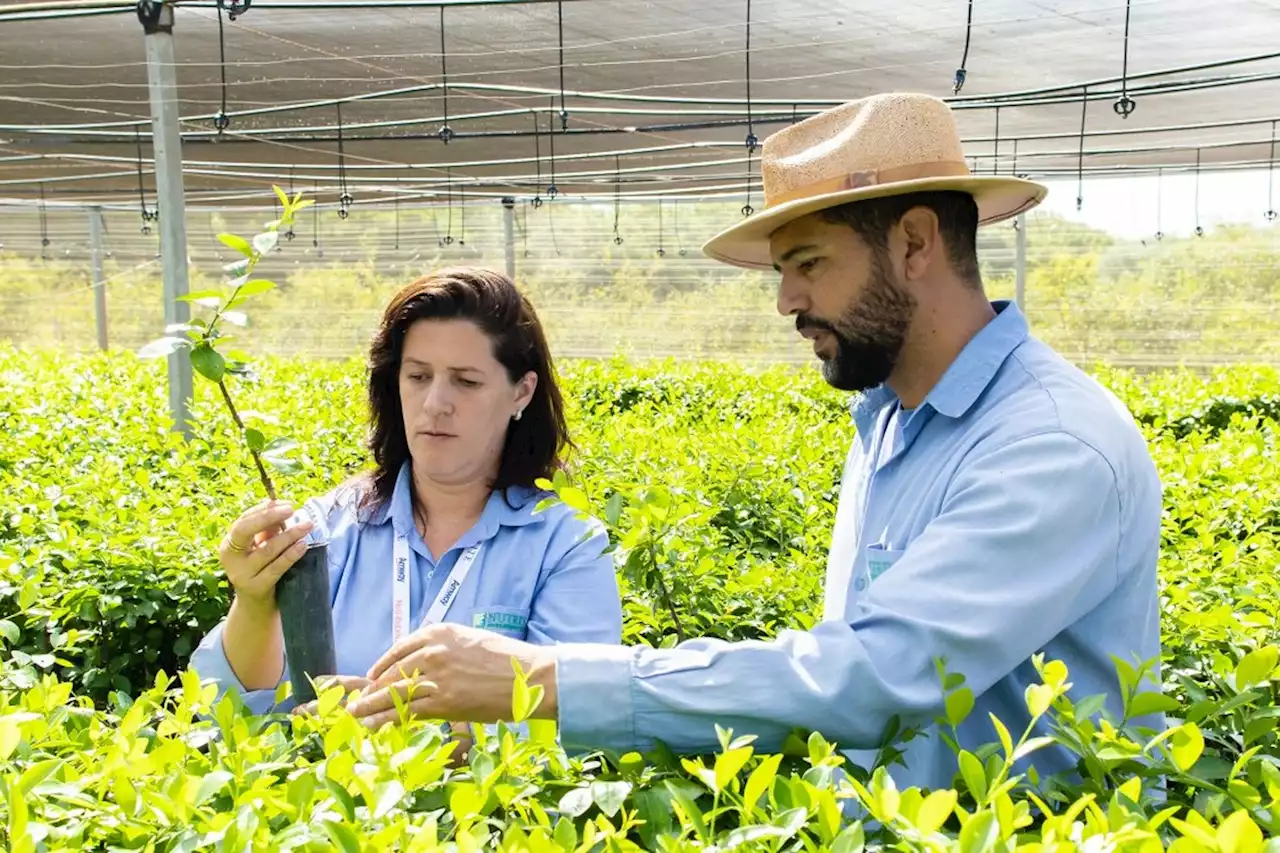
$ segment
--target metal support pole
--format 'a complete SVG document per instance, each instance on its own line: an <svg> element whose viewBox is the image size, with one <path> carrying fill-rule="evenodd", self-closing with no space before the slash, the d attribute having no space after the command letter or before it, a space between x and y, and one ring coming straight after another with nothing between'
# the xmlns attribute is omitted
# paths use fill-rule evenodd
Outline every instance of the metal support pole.
<svg viewBox="0 0 1280 853"><path fill-rule="evenodd" d="M178 299L188 293L188 263L182 159L173 34L174 6L154 0L140 0L136 11L144 28L150 98L157 198L163 271L165 318L166 325L187 323L190 318L189 304ZM190 438L189 405L192 395L192 368L188 354L183 350L168 355L169 401L174 429Z"/></svg>
<svg viewBox="0 0 1280 853"><path fill-rule="evenodd" d="M1025 213L1018 213L1016 221L1016 276L1015 301L1019 308L1025 312L1026 260L1026 233L1027 227Z"/></svg>
<svg viewBox="0 0 1280 853"><path fill-rule="evenodd" d="M505 246L506 274L511 280L515 281L515 247L514 224L514 210L515 202L513 198L507 197L502 199L503 210Z"/></svg>
<svg viewBox="0 0 1280 853"><path fill-rule="evenodd" d="M91 207L88 212L90 227L92 270L95 306L95 313L98 347L104 352L108 347L107 310L103 266L104 243L103 238L103 214L100 207Z"/></svg>

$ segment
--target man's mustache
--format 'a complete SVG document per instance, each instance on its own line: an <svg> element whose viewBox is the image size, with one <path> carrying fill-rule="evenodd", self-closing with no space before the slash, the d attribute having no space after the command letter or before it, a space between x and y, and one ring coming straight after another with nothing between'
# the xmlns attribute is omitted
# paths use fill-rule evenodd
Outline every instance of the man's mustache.
<svg viewBox="0 0 1280 853"><path fill-rule="evenodd" d="M836 330L833 325L825 321L803 314L799 314L796 319L796 328L797 332L802 332L806 329L811 328L826 331L835 335Z"/></svg>

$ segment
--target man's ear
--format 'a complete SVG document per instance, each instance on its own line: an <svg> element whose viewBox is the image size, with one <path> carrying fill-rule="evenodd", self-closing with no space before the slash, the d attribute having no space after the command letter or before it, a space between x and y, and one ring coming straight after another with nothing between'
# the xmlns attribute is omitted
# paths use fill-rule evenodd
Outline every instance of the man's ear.
<svg viewBox="0 0 1280 853"><path fill-rule="evenodd" d="M902 273L907 280L917 280L923 277L935 264L943 248L938 218L934 211L922 206L910 209L900 220L897 228L904 251Z"/></svg>

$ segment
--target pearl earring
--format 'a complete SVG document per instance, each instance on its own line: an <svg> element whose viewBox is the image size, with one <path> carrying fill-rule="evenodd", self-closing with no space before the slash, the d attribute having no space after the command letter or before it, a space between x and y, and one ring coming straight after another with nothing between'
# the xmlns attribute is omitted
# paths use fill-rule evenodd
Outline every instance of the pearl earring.
<svg viewBox="0 0 1280 853"><path fill-rule="evenodd" d="M517 410L514 416L514 420L517 421L521 420L522 414L522 410Z"/></svg>

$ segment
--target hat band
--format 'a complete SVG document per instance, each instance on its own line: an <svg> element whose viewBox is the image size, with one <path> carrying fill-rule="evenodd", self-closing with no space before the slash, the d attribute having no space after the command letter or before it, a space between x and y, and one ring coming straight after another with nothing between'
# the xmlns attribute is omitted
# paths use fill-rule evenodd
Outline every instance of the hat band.
<svg viewBox="0 0 1280 853"><path fill-rule="evenodd" d="M876 186L933 178L967 177L972 174L964 161L934 161L907 165L878 170L873 169L853 172L809 184L778 195L766 201L766 207L771 208L790 202Z"/></svg>

